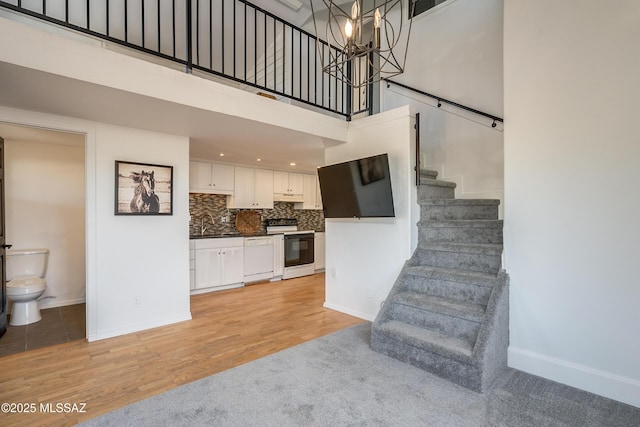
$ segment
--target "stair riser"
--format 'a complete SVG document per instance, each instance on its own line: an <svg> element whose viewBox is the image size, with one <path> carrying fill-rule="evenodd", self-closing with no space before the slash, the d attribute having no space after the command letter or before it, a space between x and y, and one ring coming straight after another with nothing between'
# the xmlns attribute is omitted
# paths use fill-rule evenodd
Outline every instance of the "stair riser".
<svg viewBox="0 0 640 427"><path fill-rule="evenodd" d="M426 249L417 249L417 258L421 265L455 269L466 271L472 271L496 274L501 266L501 257L497 255L490 255L470 253L461 253L437 251Z"/></svg>
<svg viewBox="0 0 640 427"><path fill-rule="evenodd" d="M454 199L455 188L443 187L426 185L418 186L418 200L425 199Z"/></svg>
<svg viewBox="0 0 640 427"><path fill-rule="evenodd" d="M475 341L480 325L479 323L419 308L393 302L390 312L391 319L414 325L423 328L433 330L451 336L462 338L468 341Z"/></svg>
<svg viewBox="0 0 640 427"><path fill-rule="evenodd" d="M498 218L498 206L458 205L454 206L432 205L426 205L421 207L421 220L471 220L475 219L484 220L492 220Z"/></svg>
<svg viewBox="0 0 640 427"><path fill-rule="evenodd" d="M477 392L483 392L483 384L482 373L478 368L413 346L407 343L394 339L390 339L374 330L372 333L372 342L371 346L373 350L412 365Z"/></svg>
<svg viewBox="0 0 640 427"><path fill-rule="evenodd" d="M406 275L402 288L404 290L444 297L459 301L468 302L486 305L493 288L457 282L447 281L442 279L428 278L418 276Z"/></svg>
<svg viewBox="0 0 640 427"><path fill-rule="evenodd" d="M445 242L468 243L492 243L503 244L503 232L502 227L485 227L481 228L477 227L423 227L421 226L419 230L422 241L429 242Z"/></svg>

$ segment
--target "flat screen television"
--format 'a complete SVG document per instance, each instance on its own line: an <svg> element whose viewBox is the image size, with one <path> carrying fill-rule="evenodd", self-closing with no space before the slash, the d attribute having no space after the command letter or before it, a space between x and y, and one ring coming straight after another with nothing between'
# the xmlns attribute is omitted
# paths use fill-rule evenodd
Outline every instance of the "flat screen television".
<svg viewBox="0 0 640 427"><path fill-rule="evenodd" d="M356 218L379 217L395 217L391 181L387 153L342 163L325 166L318 169L318 174L324 214L325 218Z"/></svg>

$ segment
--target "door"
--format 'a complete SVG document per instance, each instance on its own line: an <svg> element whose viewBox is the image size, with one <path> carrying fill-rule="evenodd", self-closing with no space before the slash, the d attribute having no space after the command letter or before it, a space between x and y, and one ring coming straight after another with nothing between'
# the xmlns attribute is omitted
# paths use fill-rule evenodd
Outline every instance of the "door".
<svg viewBox="0 0 640 427"><path fill-rule="evenodd" d="M5 251L11 245L6 245L5 239L4 196L4 140L0 137L0 271L2 286L1 284L0 309L0 337L2 337L6 331L7 325L7 308L6 285L6 277L5 270L6 264Z"/></svg>

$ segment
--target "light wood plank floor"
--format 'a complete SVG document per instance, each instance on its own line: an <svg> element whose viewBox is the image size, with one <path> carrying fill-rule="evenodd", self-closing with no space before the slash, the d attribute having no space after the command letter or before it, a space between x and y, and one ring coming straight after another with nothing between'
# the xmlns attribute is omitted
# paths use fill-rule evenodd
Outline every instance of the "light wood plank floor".
<svg viewBox="0 0 640 427"><path fill-rule="evenodd" d="M0 403L36 403L36 413L17 414L0 413L0 425L25 426L52 425L71 425L168 390L361 322L361 319L324 308L324 274L319 274L279 282L259 284L243 288L194 296L190 299L193 320L150 330L95 342L78 341L8 356L0 357ZM40 403L86 403L85 413L44 413L40 411Z"/></svg>

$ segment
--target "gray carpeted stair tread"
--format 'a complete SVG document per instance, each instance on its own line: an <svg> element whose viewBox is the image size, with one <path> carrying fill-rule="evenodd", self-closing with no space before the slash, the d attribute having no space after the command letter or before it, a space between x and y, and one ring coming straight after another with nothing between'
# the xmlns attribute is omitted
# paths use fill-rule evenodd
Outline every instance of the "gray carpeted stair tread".
<svg viewBox="0 0 640 427"><path fill-rule="evenodd" d="M427 199L425 200L419 200L418 203L423 206L437 206L441 205L452 206L467 206L471 205L484 206L497 206L501 203L499 199Z"/></svg>
<svg viewBox="0 0 640 427"><path fill-rule="evenodd" d="M415 347L470 364L475 364L472 355L474 343L468 341L460 338L445 335L432 330L422 328L396 320L392 320L379 324L376 330L389 338L405 342Z"/></svg>
<svg viewBox="0 0 640 427"><path fill-rule="evenodd" d="M456 183L452 182L433 179L420 177L420 183L421 185L432 186L441 187L452 188L456 188Z"/></svg>
<svg viewBox="0 0 640 427"><path fill-rule="evenodd" d="M491 287L498 283L498 275L493 273L473 272L442 267L424 266L412 266L407 269L407 273L410 275L419 276L426 278L430 278L462 283L492 288Z"/></svg>
<svg viewBox="0 0 640 427"><path fill-rule="evenodd" d="M420 171L420 176L432 179L436 179L439 172L435 171L421 168Z"/></svg>
<svg viewBox="0 0 640 427"><path fill-rule="evenodd" d="M448 228L458 227L475 228L503 228L503 221L495 219L488 220L484 219L470 219L460 220L456 219L454 220L422 220L417 223L419 227Z"/></svg>
<svg viewBox="0 0 640 427"><path fill-rule="evenodd" d="M463 253L487 255L502 255L503 244L460 243L442 242L435 242L433 243L420 243L419 245L420 249L443 252Z"/></svg>
<svg viewBox="0 0 640 427"><path fill-rule="evenodd" d="M450 316L479 323L484 321L486 306L479 304L459 301L448 298L414 292L400 292L393 296L392 303L401 304Z"/></svg>

